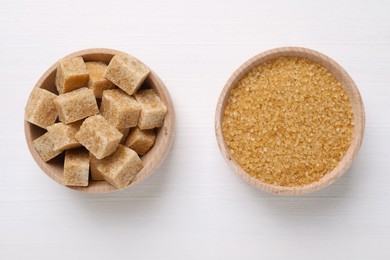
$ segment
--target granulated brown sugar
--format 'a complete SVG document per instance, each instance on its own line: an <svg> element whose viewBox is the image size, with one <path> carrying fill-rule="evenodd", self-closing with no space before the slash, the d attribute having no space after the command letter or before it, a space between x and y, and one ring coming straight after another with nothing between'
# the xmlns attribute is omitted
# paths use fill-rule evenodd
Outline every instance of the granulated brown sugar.
<svg viewBox="0 0 390 260"><path fill-rule="evenodd" d="M224 113L222 125L222 132L231 156L247 173L263 182L280 186L301 186L320 180L324 175L334 169L342 159L351 144L354 125L352 107L351 103L344 88L328 70L320 65L304 58L292 57L281 57L266 62L251 69L238 83L231 91Z"/></svg>

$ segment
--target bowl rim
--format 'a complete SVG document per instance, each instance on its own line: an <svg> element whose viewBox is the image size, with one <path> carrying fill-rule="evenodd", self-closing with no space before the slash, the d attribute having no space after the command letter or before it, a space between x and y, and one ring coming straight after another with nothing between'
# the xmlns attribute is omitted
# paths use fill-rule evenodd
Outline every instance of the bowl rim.
<svg viewBox="0 0 390 260"><path fill-rule="evenodd" d="M345 173L351 165L359 150L363 140L365 125L365 114L363 102L357 86L349 74L335 61L326 55L314 50L302 47L292 46L285 46L271 49L260 53L247 60L239 67L235 70L226 83L222 90L217 103L215 114L215 132L218 145L223 157L236 174L237 174L246 182L259 189L270 193L290 196L307 194L324 188L331 184ZM230 92L241 78L252 68L264 62L282 56L289 56L306 58L319 64L329 69L332 74L342 83L346 90L352 104L355 125L351 144L343 158L336 167L325 175L318 181L302 186L294 186L290 187L274 185L263 182L256 178L251 176L231 157L222 133L222 126L223 114Z"/></svg>
<svg viewBox="0 0 390 260"><path fill-rule="evenodd" d="M87 187L79 187L67 186L62 183L62 177L61 177L53 172L54 165L50 165L50 161L45 163L38 154L33 145L33 139L31 131L31 127L37 127L23 118L24 122L24 130L26 142L31 155L35 161L44 173L61 186L77 191L95 194L122 191L143 181L155 172L166 158L172 146L176 129L176 119L174 106L169 92L162 81L156 73L145 64L150 70L150 74L147 78L153 82L154 89L156 89L160 97L164 102L168 109L163 125L159 130L156 140L156 142L149 152L145 156L151 157L150 158L147 163L131 182L128 186L123 189L117 189L106 182L98 181L90 182ZM105 48L90 48L73 52L61 58L77 57L79 56L85 58L89 55L94 56L101 55L106 57L111 55L110 59L116 54L125 52L113 49ZM57 61L47 69L37 81L33 89L41 87L49 76L56 72L58 61ZM125 53L133 57L131 54Z"/></svg>

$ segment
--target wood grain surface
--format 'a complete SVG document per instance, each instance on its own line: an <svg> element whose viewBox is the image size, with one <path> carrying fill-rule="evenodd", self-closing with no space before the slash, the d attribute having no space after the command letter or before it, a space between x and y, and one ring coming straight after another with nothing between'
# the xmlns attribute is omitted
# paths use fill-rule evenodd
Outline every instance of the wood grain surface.
<svg viewBox="0 0 390 260"><path fill-rule="evenodd" d="M0 175L0 259L188 259L224 259L363 259L386 260L390 258L390 162L390 2L377 0L313 1L198 0L192 1L168 0L164 1L40 0L33 1L3 0L0 9L0 92ZM242 63L261 52L281 46L300 46L316 50L331 57L347 71L359 88L366 110L366 132L360 151L348 171L333 184L322 190L297 197L276 196L259 190L242 181L225 162L219 150L214 131L214 116L218 98L227 80ZM56 62L58 58L79 50L99 47L117 49L134 55L154 70L168 88L175 106L177 129L172 149L159 169L146 180L122 192L94 195L67 189L48 178L37 165L31 156L24 138L24 107L30 92L44 71Z"/></svg>

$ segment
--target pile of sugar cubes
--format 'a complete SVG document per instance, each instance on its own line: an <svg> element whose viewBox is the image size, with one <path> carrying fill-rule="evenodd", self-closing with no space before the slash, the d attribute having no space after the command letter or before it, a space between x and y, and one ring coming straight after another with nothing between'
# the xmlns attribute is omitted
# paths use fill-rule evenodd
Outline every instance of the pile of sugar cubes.
<svg viewBox="0 0 390 260"><path fill-rule="evenodd" d="M154 89L141 88L144 81L148 76L150 72L146 66L138 60L124 53L119 53L113 57L108 65L99 61L92 61L84 62L83 57L65 58L58 62L55 84L59 95L40 88L34 88L28 100L25 110L25 120L48 131L32 142L43 161L47 162L65 151L63 179L64 185L71 186L88 186L90 179L94 181L105 180L116 188L121 189L127 187L137 174L144 166L139 156L145 155L151 148L155 142L156 134L155 129L162 126L167 109ZM97 100L101 100L99 109Z"/></svg>

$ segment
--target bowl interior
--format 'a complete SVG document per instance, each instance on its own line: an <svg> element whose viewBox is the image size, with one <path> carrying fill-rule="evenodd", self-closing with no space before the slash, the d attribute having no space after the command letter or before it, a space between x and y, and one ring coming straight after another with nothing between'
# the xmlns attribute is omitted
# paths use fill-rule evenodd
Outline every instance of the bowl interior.
<svg viewBox="0 0 390 260"><path fill-rule="evenodd" d="M141 88L152 88L157 91L161 99L168 108L163 126L157 130L156 140L154 145L148 153L141 157L145 167L139 172L129 186L135 185L149 176L157 169L168 153L173 141L175 128L175 114L173 104L169 94L163 83L155 73L152 71L143 84ZM33 146L33 141L47 131L26 121L25 122L25 130L26 140L30 151L33 157L42 170L50 177L62 185L63 182L63 173L64 153L46 163L41 159ZM120 52L119 51L108 49L89 49L70 54L68 57L74 57L81 56L86 61L101 61L108 64L114 55ZM46 89L56 94L55 79L57 64L56 63L47 70L39 80L35 87ZM108 192L118 190L104 181L90 181L89 187L68 187L73 189L85 192L100 193Z"/></svg>
<svg viewBox="0 0 390 260"><path fill-rule="evenodd" d="M333 60L325 55L313 50L297 47L285 47L270 50L257 55L246 62L237 69L229 79L221 93L216 110L215 127L218 144L223 155L226 160L236 173L240 175L244 180L258 188L273 193L287 195L299 195L321 189L332 183L344 173L349 168L361 145L364 132L365 118L364 109L361 97L357 87L353 80L343 68ZM351 145L343 158L338 165L330 172L325 175L322 179L317 182L302 186L290 187L278 186L264 183L245 172L241 167L230 155L225 142L221 131L224 111L231 91L242 77L248 73L252 68L265 62L283 56L301 57L308 59L321 65L326 68L335 76L338 81L342 83L352 104L355 126Z"/></svg>

